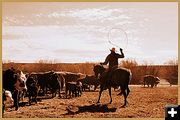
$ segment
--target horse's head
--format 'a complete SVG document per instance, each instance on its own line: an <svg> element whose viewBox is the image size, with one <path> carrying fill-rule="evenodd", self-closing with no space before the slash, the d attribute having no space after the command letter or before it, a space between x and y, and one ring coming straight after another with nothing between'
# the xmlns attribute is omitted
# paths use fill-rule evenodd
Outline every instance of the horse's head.
<svg viewBox="0 0 180 120"><path fill-rule="evenodd" d="M98 64L99 65L95 65L93 69L94 73L96 78L98 78L99 73L101 75L105 70L105 69L102 65Z"/></svg>

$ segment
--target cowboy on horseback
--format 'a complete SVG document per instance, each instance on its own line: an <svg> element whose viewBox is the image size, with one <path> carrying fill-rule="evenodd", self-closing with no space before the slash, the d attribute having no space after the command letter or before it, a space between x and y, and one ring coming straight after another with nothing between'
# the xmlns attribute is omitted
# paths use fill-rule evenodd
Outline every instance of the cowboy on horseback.
<svg viewBox="0 0 180 120"><path fill-rule="evenodd" d="M112 103L111 88L113 87L117 87L117 86L121 88L121 92L117 95L123 95L124 97L124 105L121 107L126 107L127 103L127 98L130 92L129 85L130 81L132 77L132 74L130 70L125 68L119 67L118 66L118 59L120 58L124 58L124 54L122 49L120 47L120 50L121 54L116 53L115 48L112 48L110 51L112 52L108 55L103 63L100 63L101 65L95 65L93 69L93 70L95 74L96 78L98 78L100 82L100 88L99 95L97 103L100 103L100 100L102 92L107 89L109 90L110 102L111 103ZM104 68L103 64L104 65L108 64L109 62L109 69ZM98 76L99 75L101 76Z"/></svg>
<svg viewBox="0 0 180 120"><path fill-rule="evenodd" d="M111 53L107 56L104 62L100 63L102 65L107 65L109 62L109 68L107 74L107 80L105 81L107 86L109 83L110 85L111 74L112 76L112 71L116 69L117 67L118 69L118 59L120 58L124 58L124 55L123 50L121 47L120 50L121 54L116 53L116 51L114 47L111 49L110 48Z"/></svg>

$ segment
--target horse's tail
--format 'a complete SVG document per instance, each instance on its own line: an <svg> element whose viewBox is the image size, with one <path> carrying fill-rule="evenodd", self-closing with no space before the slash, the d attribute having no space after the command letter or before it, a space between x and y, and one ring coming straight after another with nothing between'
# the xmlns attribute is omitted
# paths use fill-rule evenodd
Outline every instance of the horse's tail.
<svg viewBox="0 0 180 120"><path fill-rule="evenodd" d="M127 78L127 81L124 85L124 89L126 92L128 97L129 91L130 93L129 84L132 78L132 74L130 70L129 69L129 74ZM122 95L123 93L122 89L121 92L117 95Z"/></svg>
<svg viewBox="0 0 180 120"><path fill-rule="evenodd" d="M126 86L126 87L127 97L130 91L129 86L129 85L132 78L132 74L130 70L129 71L129 76L128 80L129 80Z"/></svg>
<svg viewBox="0 0 180 120"><path fill-rule="evenodd" d="M129 85L132 78L132 74L130 70L129 71L129 83L128 83Z"/></svg>

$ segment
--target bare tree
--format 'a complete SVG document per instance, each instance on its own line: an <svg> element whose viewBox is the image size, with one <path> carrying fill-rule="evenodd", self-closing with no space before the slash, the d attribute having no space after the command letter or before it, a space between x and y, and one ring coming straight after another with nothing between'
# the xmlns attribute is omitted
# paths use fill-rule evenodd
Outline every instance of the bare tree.
<svg viewBox="0 0 180 120"><path fill-rule="evenodd" d="M164 74L166 80L171 84L169 85L173 85L176 84L177 86L178 82L178 60L176 59L170 59L172 60L168 60L168 61L164 63L168 66L170 66L165 69L165 74L164 72L165 76Z"/></svg>

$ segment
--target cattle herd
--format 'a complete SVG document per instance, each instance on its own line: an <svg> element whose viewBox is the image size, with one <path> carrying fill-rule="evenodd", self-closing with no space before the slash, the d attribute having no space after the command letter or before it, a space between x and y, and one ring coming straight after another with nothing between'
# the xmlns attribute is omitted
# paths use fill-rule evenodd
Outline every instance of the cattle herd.
<svg viewBox="0 0 180 120"><path fill-rule="evenodd" d="M22 71L14 69L13 67L3 71L3 112L4 112L6 104L9 103L13 103L13 107L17 110L18 110L20 101L20 98L25 97L29 98L28 99L28 104L31 106L32 102L37 103L37 97L39 96L43 96L50 95L52 98L55 97L57 93L59 98L65 98L80 97L84 91L90 91L90 87L91 89L93 85L95 91L101 83L101 82L97 76L93 75L86 75L81 73L63 72L53 72L55 71L42 72L34 73L36 72L28 73L23 73ZM156 85L160 82L159 78L152 75L145 75L143 80L144 88L147 83L148 87L151 85L151 87L158 86ZM121 86L121 91L123 87L120 83L119 86ZM62 96L63 92L65 94Z"/></svg>

